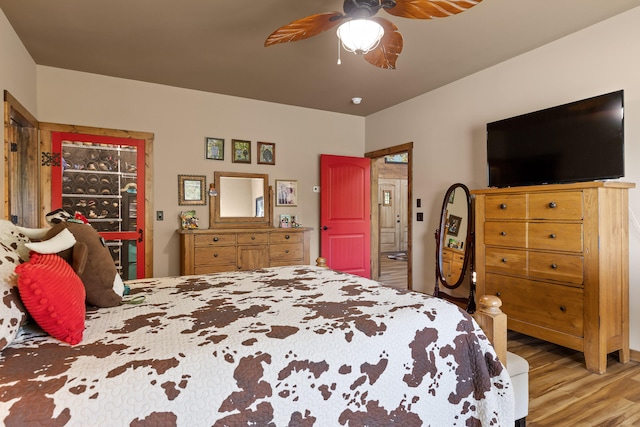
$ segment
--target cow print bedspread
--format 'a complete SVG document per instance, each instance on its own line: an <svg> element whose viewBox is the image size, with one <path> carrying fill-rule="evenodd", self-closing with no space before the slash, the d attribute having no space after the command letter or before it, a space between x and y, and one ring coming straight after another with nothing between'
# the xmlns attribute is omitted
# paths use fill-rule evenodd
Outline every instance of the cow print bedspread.
<svg viewBox="0 0 640 427"><path fill-rule="evenodd" d="M513 394L510 379L481 330L468 315L447 302L421 294L386 287L369 280L316 267L300 266L208 275L148 279L129 282L133 296L146 296L143 304L88 310L83 342L73 347L51 338L35 326L25 326L14 343L2 351L0 361L0 421L9 426L248 426L490 426L513 426Z"/></svg>

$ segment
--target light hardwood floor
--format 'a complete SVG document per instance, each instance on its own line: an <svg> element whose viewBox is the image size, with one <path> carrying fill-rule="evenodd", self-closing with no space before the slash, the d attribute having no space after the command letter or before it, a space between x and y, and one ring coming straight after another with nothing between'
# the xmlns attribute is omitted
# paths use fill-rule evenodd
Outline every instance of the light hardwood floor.
<svg viewBox="0 0 640 427"><path fill-rule="evenodd" d="M379 282L398 288L407 289L407 261L390 259L386 256L389 254L381 254L380 259L380 275Z"/></svg>
<svg viewBox="0 0 640 427"><path fill-rule="evenodd" d="M508 335L508 350L526 359L530 365L529 379L530 383L529 415L527 419L527 427L551 426L640 426L640 364L636 362L620 364L614 356L609 356L607 372L602 375L591 373L586 370L582 353L510 331Z"/></svg>
<svg viewBox="0 0 640 427"><path fill-rule="evenodd" d="M620 364L614 355L609 355L607 372L602 375L591 373L586 370L582 353L541 340L510 331L508 335L508 350L527 359L530 365L529 415L527 419L527 427L596 427L640 426L640 363L632 362ZM384 255L380 260L381 276L379 281L395 287L406 288L406 262L388 259Z"/></svg>

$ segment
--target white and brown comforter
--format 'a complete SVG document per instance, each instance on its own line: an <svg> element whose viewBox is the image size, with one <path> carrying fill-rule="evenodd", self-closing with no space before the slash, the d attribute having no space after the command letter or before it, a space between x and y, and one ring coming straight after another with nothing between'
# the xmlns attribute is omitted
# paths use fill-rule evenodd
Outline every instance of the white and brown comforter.
<svg viewBox="0 0 640 427"><path fill-rule="evenodd" d="M316 267L298 266L200 276L176 277L131 281L132 296L145 295L145 303L88 311L83 342L72 347L49 337L36 327L24 327L20 337L0 354L0 422L8 426L246 426L438 426L513 425L513 394L509 378L485 336L469 316L447 302L419 294L388 288L369 280Z"/></svg>

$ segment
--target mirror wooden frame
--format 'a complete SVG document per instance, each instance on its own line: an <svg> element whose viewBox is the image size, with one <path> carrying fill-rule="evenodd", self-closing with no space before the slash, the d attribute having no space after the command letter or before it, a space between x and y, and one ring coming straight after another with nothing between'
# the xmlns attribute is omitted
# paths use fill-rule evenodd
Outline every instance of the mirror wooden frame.
<svg viewBox="0 0 640 427"><path fill-rule="evenodd" d="M440 284L448 289L456 289L464 282L466 273L469 269L473 270L473 243L474 239L473 226L473 213L470 192L466 185L459 183L455 183L449 187L444 197L441 211L439 227L435 232L436 246L436 281L433 295L448 300L466 308L468 312L473 313L475 310L474 292L475 284L472 276L469 298L454 297L440 291ZM464 252L462 270L460 275L454 283L448 283L443 272L443 250L445 247L446 232L448 220L447 216L448 208L448 204L454 200L454 196L457 189L462 189L465 195L467 207L466 218L466 235L463 240L463 248ZM459 193L455 198L459 198Z"/></svg>
<svg viewBox="0 0 640 427"><path fill-rule="evenodd" d="M210 228L262 228L273 227L273 212L272 208L273 190L269 183L269 178L268 174L239 173L237 172L214 172L214 183L217 194L212 195L212 191L209 191L210 203ZM221 186L221 177L238 178L263 179L264 183L263 195L264 201L264 217L220 217L220 196L224 190Z"/></svg>

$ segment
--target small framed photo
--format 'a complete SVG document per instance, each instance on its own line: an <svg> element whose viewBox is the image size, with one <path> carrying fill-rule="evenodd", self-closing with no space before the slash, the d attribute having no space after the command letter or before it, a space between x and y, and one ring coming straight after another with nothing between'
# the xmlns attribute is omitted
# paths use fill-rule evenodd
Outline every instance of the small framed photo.
<svg viewBox="0 0 640 427"><path fill-rule="evenodd" d="M276 206L297 206L297 181L293 180L276 180Z"/></svg>
<svg viewBox="0 0 640 427"><path fill-rule="evenodd" d="M456 236L458 235L460 226L462 221L462 218L454 215L450 215L449 217L447 234L449 235Z"/></svg>
<svg viewBox="0 0 640 427"><path fill-rule="evenodd" d="M257 151L258 159L257 163L262 164L275 165L275 143L257 142Z"/></svg>
<svg viewBox="0 0 640 427"><path fill-rule="evenodd" d="M232 139L232 163L251 163L251 141Z"/></svg>
<svg viewBox="0 0 640 427"><path fill-rule="evenodd" d="M385 159L385 163L398 164L407 164L408 162L408 153L400 153L398 154L388 155L384 157Z"/></svg>
<svg viewBox="0 0 640 427"><path fill-rule="evenodd" d="M179 193L179 205L206 205L205 193L206 181L206 176L194 175L178 175Z"/></svg>
<svg viewBox="0 0 640 427"><path fill-rule="evenodd" d="M205 139L205 149L206 159L219 160L224 160L224 139L207 137Z"/></svg>
<svg viewBox="0 0 640 427"><path fill-rule="evenodd" d="M291 215L285 214L281 214L280 217L280 228L291 228L292 226L292 224Z"/></svg>
<svg viewBox="0 0 640 427"><path fill-rule="evenodd" d="M265 197L261 196L255 199L255 216L258 217L264 217L264 198Z"/></svg>

